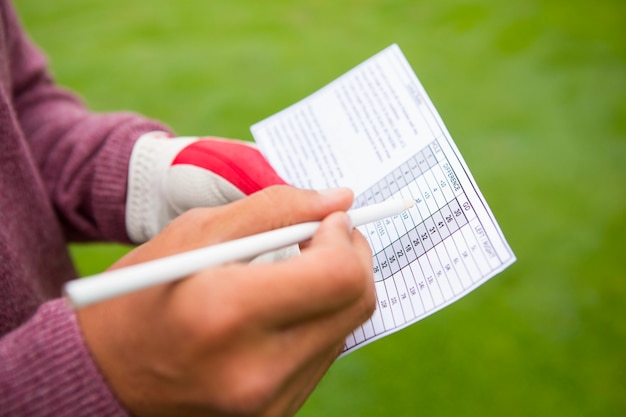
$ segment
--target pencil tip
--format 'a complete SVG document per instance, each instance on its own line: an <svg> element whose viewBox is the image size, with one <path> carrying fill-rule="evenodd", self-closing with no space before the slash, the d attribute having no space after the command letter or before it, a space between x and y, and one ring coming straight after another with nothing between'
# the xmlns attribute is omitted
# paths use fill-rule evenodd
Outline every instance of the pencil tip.
<svg viewBox="0 0 626 417"><path fill-rule="evenodd" d="M406 210L414 206L415 205L415 201L411 199L404 199L404 210Z"/></svg>

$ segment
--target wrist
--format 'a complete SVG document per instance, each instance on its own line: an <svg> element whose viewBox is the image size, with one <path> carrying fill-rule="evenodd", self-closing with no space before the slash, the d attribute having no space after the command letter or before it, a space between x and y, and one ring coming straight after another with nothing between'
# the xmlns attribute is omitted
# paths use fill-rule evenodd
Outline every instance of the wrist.
<svg viewBox="0 0 626 417"><path fill-rule="evenodd" d="M184 147L197 140L197 138L172 138L162 132L151 132L141 136L134 145L130 159L128 177L128 184L126 204L126 227L129 238L134 243L142 243L154 236L165 224L160 224L162 218L170 218L169 207L165 203L167 196L163 195L163 185L168 167L177 155Z"/></svg>

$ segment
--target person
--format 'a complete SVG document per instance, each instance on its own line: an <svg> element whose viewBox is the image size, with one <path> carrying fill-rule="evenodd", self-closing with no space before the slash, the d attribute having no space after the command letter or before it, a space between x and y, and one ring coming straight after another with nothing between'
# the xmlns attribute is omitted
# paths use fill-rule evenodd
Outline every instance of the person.
<svg viewBox="0 0 626 417"><path fill-rule="evenodd" d="M167 416L294 415L342 350L346 336L372 314L375 305L370 248L361 234L352 229L345 213L352 203L352 191L343 188L321 192L299 189L285 184L254 147L238 142L207 138L176 138L164 124L130 113L92 114L75 95L54 84L44 57L24 32L10 0L0 0L0 275L0 415L59 416ZM109 241L131 243L138 245L110 268L119 268L247 235L310 220L323 220L317 234L302 246L300 255L272 263L235 263L198 272L182 280L111 299L75 311L60 294L64 282L77 276L67 251L67 241Z"/></svg>

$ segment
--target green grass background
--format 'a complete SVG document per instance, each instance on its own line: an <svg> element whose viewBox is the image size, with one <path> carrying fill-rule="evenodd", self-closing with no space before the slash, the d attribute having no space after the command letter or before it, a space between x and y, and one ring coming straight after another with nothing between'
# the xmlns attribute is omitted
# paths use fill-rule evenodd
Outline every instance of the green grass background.
<svg viewBox="0 0 626 417"><path fill-rule="evenodd" d="M391 43L398 43L433 100L468 163L519 259L516 264L459 302L413 326L337 361L303 409L299 416L611 416L626 415L626 86L626 4L621 0L508 0L375 1L371 0L244 1L190 0L15 0L32 37L47 51L59 82L79 92L94 110L132 110L163 120L181 134L208 134L251 139L248 126L309 94ZM101 271L128 248L108 245L72 246L72 252L83 275Z"/></svg>

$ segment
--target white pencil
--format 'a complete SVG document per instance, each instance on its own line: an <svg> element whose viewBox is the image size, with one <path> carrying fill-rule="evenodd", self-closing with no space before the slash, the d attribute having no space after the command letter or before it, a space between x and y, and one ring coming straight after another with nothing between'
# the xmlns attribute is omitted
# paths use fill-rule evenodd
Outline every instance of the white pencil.
<svg viewBox="0 0 626 417"><path fill-rule="evenodd" d="M76 308L82 307L117 296L179 279L204 269L221 265L231 262L249 260L259 255L311 239L321 222L307 222L278 229L155 260L70 281L65 284L64 291L71 304ZM414 200L391 200L384 202L348 211L353 227L359 226L399 214L414 205Z"/></svg>

